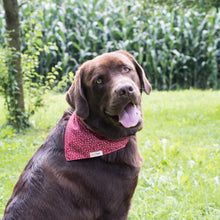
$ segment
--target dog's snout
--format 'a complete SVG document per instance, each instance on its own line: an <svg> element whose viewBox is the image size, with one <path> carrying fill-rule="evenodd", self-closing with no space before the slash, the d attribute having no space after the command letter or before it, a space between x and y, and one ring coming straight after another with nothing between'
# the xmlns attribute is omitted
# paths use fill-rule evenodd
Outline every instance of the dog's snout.
<svg viewBox="0 0 220 220"><path fill-rule="evenodd" d="M134 93L134 89L132 85L130 84L124 84L122 85L121 85L117 88L115 92L116 92L119 97L128 97Z"/></svg>

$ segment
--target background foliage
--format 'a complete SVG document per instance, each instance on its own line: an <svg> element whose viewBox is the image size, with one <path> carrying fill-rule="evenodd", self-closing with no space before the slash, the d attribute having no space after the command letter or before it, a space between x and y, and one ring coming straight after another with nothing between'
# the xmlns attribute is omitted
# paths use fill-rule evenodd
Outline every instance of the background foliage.
<svg viewBox="0 0 220 220"><path fill-rule="evenodd" d="M85 61L94 57L102 53L120 49L124 49L132 53L143 67L154 89L163 90L168 89L191 88L219 88L220 83L220 12L214 7L219 7L220 3L214 0L208 2L200 0L196 5L191 1L183 0L175 1L171 0L167 1L152 1L140 0L136 1L132 0L123 1L117 0L86 0L82 1L70 0L50 0L44 1L40 0L36 2L29 1L20 8L21 29L22 41L22 50L24 54L33 54L37 55L37 62L34 69L38 76L34 77L35 82L39 81L39 77L44 77L43 84L49 80L52 88L64 77L68 78L68 72L75 72L79 65ZM0 19L0 43L4 43L4 19ZM66 85L60 89L66 89L70 85ZM52 73L49 78L47 73Z"/></svg>

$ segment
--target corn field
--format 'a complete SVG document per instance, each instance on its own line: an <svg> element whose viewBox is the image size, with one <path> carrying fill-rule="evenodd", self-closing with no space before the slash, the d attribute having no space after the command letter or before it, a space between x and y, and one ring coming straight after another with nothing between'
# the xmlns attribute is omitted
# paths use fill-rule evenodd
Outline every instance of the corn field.
<svg viewBox="0 0 220 220"><path fill-rule="evenodd" d="M71 0L51 0L43 1L29 1L20 8L21 35L22 37L22 53L37 53L38 61L35 67L38 74L46 76L55 67L58 73L55 78L55 84L70 72L75 72L78 67L85 61L103 53L119 49L123 49L132 53L144 69L154 89L166 90L196 88L205 89L211 88L216 89L220 89L220 11L214 7L209 10L205 11L194 8L186 8L170 7L158 4L154 4L141 0L137 1L131 0L123 1L117 0L85 0L81 1ZM0 44L5 43L4 30L4 14L0 12Z"/></svg>

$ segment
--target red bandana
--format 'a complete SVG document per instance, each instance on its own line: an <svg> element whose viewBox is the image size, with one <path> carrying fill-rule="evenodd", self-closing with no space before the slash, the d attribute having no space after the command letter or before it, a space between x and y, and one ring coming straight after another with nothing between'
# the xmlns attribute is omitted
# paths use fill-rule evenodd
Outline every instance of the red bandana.
<svg viewBox="0 0 220 220"><path fill-rule="evenodd" d="M95 133L88 129L80 120L77 116L76 116L75 111L68 121L65 133L65 156L67 161L96 157L111 153L125 147L128 141L129 141L129 137L124 138L119 140L109 140L99 136Z"/></svg>

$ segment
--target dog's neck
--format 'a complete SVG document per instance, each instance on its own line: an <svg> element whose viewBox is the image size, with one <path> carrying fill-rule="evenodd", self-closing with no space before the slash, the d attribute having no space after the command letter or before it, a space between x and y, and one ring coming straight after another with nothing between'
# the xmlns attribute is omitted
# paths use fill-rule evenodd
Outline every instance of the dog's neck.
<svg viewBox="0 0 220 220"><path fill-rule="evenodd" d="M120 150L120 149L125 147L128 142L130 138L131 137L128 137L122 138L118 140L114 140L108 139L100 135L96 132L95 132L90 128L76 116L75 111L70 118L67 125L65 133L65 152L66 160L69 161L73 160L84 159L105 155Z"/></svg>

